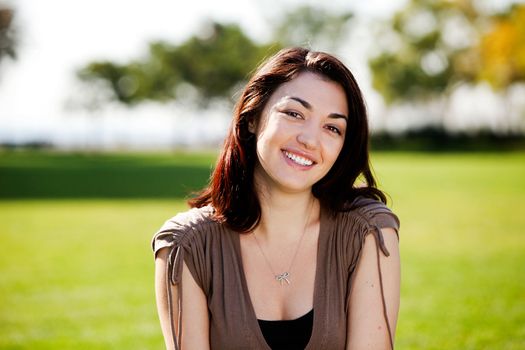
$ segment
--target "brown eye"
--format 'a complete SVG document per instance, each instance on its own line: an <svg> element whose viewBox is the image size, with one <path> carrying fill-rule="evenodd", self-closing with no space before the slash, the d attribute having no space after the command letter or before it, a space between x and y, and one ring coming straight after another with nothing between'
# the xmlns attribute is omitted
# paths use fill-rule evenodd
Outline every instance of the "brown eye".
<svg viewBox="0 0 525 350"><path fill-rule="evenodd" d="M301 118L301 116L298 112L292 111L285 111L284 113L289 116L293 118Z"/></svg>
<svg viewBox="0 0 525 350"><path fill-rule="evenodd" d="M326 128L332 132L338 135L341 135L342 134L340 130L336 127L332 126L327 126Z"/></svg>

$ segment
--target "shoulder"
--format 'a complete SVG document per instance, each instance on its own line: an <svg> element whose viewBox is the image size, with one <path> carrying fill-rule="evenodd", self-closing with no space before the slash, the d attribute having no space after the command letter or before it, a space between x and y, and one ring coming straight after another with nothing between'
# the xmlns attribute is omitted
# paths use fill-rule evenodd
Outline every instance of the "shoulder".
<svg viewBox="0 0 525 350"><path fill-rule="evenodd" d="M208 205L203 207L197 208L192 208L186 211L179 213L173 217L167 220L161 228L161 230L168 229L170 230L175 229L190 228L194 228L209 224L214 223L213 216L214 212L214 208Z"/></svg>
<svg viewBox="0 0 525 350"><path fill-rule="evenodd" d="M391 238L397 241L400 224L398 217L386 204L376 199L364 197L360 196L349 202L339 211L335 214L335 218L332 225L332 231L336 241L340 243L342 247L343 261L346 261L347 266L354 267L361 256L366 238L371 234L374 238L378 248L382 251L385 256L389 256L390 252L385 243L385 234L389 242ZM387 233L395 233L392 235Z"/></svg>
<svg viewBox="0 0 525 350"><path fill-rule="evenodd" d="M397 215L384 203L376 199L360 196L351 201L346 203L342 210L336 214L339 216L359 222L368 227L386 228L388 227L393 228L397 233L400 226L400 221Z"/></svg>
<svg viewBox="0 0 525 350"><path fill-rule="evenodd" d="M166 221L154 235L151 243L153 251L155 255L161 249L165 247L170 247L174 245L184 245L209 231L208 229L212 226L221 225L213 220L214 209L210 206L205 206L200 208L193 208L183 212L179 213Z"/></svg>

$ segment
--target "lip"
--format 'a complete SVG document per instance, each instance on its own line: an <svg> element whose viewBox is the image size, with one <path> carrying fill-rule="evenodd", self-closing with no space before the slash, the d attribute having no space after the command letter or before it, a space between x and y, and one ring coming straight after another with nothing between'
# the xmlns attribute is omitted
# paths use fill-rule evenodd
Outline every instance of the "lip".
<svg viewBox="0 0 525 350"><path fill-rule="evenodd" d="M310 169L315 165L317 164L316 160L310 155L304 152L288 149L281 149L281 152L283 156L287 162L288 163L296 167L298 167L302 169ZM311 165L302 165L296 162L289 158L288 157L285 153L289 153L309 160L313 162L312 163Z"/></svg>

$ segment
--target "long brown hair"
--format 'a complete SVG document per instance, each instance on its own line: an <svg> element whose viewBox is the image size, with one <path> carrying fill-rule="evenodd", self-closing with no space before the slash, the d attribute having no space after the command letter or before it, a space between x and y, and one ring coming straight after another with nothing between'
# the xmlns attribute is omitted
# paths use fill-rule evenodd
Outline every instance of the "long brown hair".
<svg viewBox="0 0 525 350"><path fill-rule="evenodd" d="M362 94L352 74L344 64L332 55L322 52L317 52L302 48L288 48L280 51L262 64L255 72L247 84L235 108L232 123L208 185L197 197L187 201L191 207L200 207L210 204L215 208L215 219L226 224L233 229L240 232L250 231L258 224L261 214L260 204L254 186L254 168L257 160L255 136L248 130L248 124L253 122L257 123L266 104L272 94L280 85L293 79L300 73L306 71L318 74L340 85L345 91L349 111L349 115L344 144L338 158L329 172L313 186L312 193L326 207L333 213L344 209L345 205L360 195L386 202L386 197L376 186L376 182L370 169L369 152L369 134L367 114ZM356 180L361 176L365 183L361 185L356 185Z"/></svg>

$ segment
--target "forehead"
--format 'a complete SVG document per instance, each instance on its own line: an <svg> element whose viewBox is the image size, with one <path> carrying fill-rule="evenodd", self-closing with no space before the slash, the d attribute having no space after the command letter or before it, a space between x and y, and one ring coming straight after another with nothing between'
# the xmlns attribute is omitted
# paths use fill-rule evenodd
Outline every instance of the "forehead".
<svg viewBox="0 0 525 350"><path fill-rule="evenodd" d="M348 108L346 94L343 88L337 83L326 78L318 74L310 72L301 72L291 80L280 85L273 93L268 102L268 107L271 107L277 103L288 101L290 97L298 97L306 101L313 106L314 109L319 109L326 113L336 113L348 115Z"/></svg>

